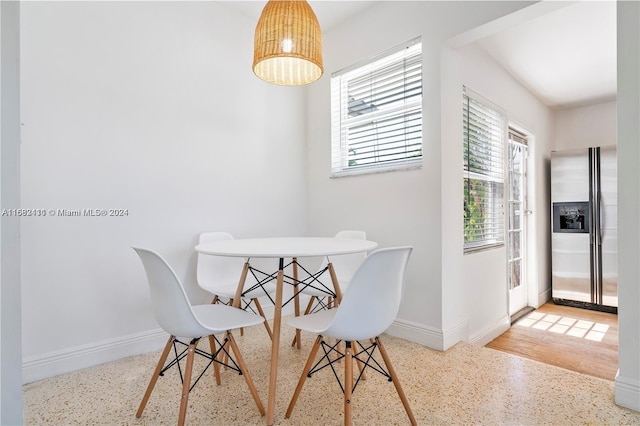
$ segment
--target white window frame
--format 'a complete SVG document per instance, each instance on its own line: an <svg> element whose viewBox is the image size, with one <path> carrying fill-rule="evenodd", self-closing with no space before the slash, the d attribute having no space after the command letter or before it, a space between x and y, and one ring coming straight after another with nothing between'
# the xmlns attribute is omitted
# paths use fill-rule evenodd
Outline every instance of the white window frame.
<svg viewBox="0 0 640 426"><path fill-rule="evenodd" d="M475 236L479 239L468 240L470 233L468 229L468 209L466 203L463 218L464 251L465 253L505 246L507 228L505 224L505 199L508 195L508 191L506 155L508 141L507 137L508 131L507 115L504 110L478 94L464 87L463 96L463 197L468 197L467 190L468 182L472 180L485 183L489 189L484 205L490 210L482 216L483 222ZM469 149L464 148L475 143L490 143L491 158L485 161L481 167L466 167L469 163L467 156ZM465 114L467 110L467 100L480 110L484 110L487 114L486 121L479 125L483 128L474 128L473 133L466 127L470 124ZM469 139L472 133L476 135L474 140ZM478 117L481 121L485 118Z"/></svg>
<svg viewBox="0 0 640 426"><path fill-rule="evenodd" d="M331 117L332 137L332 177L420 167L422 162L422 59L421 38L417 38L393 48L375 57L356 64L332 74L331 83L331 93L332 111ZM379 100L383 98L379 88L384 86L377 77L384 73L385 68L391 65L402 66L403 71L393 73L394 78L404 78L404 92L398 88L397 82L393 87L393 94L400 96L396 102L384 104L378 109L374 102L368 111L365 103L361 98L359 105L349 100L349 84L368 79L373 89L362 97ZM358 148L354 150L356 135L359 130L366 135L358 141ZM356 109L365 104L365 108Z"/></svg>

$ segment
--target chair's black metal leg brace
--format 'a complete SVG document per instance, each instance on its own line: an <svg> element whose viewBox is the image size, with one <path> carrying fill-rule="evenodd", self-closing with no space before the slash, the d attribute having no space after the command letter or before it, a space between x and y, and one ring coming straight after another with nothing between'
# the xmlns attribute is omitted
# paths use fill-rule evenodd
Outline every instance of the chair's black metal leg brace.
<svg viewBox="0 0 640 426"><path fill-rule="evenodd" d="M344 393L344 388L341 381L337 371L335 370L334 363L337 363L345 357L345 353L340 351L340 340L336 341L336 343L332 346L323 341L321 342L321 346L324 352L324 356L315 364L309 373L309 377L316 372L326 367L330 367L343 393ZM331 354L335 354L335 359L331 359ZM324 361L322 360L326 360L326 364L319 366Z"/></svg>

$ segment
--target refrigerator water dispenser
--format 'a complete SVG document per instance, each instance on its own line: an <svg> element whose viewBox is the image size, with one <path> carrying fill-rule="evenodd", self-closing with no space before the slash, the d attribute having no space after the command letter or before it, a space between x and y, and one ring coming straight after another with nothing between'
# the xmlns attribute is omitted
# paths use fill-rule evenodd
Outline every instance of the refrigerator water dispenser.
<svg viewBox="0 0 640 426"><path fill-rule="evenodd" d="M553 233L589 233L589 202L557 202L553 204Z"/></svg>

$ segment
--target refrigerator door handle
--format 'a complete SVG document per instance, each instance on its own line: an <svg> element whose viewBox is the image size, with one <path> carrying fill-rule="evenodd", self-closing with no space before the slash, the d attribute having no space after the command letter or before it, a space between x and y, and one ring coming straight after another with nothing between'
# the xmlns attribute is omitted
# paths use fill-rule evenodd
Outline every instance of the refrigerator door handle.
<svg viewBox="0 0 640 426"><path fill-rule="evenodd" d="M603 282L602 259L602 232L603 228L602 223L602 210L603 212L602 203L601 178L600 148L598 147L593 150L595 151L594 162L594 181L595 185L594 189L595 201L595 206L597 222L595 227L596 235L595 257L594 259L596 266L595 299L595 303L601 305L603 302Z"/></svg>
<svg viewBox="0 0 640 426"><path fill-rule="evenodd" d="M604 238L605 230L605 214L604 203L602 199L602 196L600 194L599 201L599 224L600 226L599 239L598 243L601 247L602 243L602 239Z"/></svg>

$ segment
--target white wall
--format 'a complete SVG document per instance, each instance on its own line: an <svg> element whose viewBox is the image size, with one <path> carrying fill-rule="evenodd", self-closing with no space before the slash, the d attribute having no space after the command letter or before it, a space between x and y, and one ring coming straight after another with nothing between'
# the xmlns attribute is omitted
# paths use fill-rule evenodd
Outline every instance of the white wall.
<svg viewBox="0 0 640 426"><path fill-rule="evenodd" d="M256 79L251 70L254 23L219 2L23 2L21 23L22 85L22 207L44 209L128 209L127 217L30 217L22 220L23 351L26 381L152 349L164 339L152 314L146 281L140 261L130 247L135 244L159 250L175 268L194 300L205 300L194 282L195 258L193 248L201 231L226 230L239 237L306 234L307 228L305 168L304 89L275 87ZM78 359L69 360L72 352L79 351Z"/></svg>
<svg viewBox="0 0 640 426"><path fill-rule="evenodd" d="M1 249L0 256L0 425L18 425L23 423L22 401L21 336L21 318L20 303L21 299L20 276L20 217L2 214L0 232ZM19 35L20 8L18 2L0 2L0 204L3 209L20 207L20 147L19 74L20 68Z"/></svg>
<svg viewBox="0 0 640 426"><path fill-rule="evenodd" d="M320 82L309 87L309 115L308 148L309 212L311 231L316 234L331 234L342 228L356 228L365 230L368 236L383 246L409 244L415 247L409 267L406 293L397 321L391 332L435 348L445 348L466 337L467 312L463 297L465 289L461 276L445 276L462 267L461 262L450 264L444 249L450 241L461 240L460 231L448 235L443 228L443 215L459 217L460 227L462 222L462 209L445 209L441 201L452 184L443 178L442 156L451 149L458 149L459 138L446 139L441 128L441 96L452 96L441 91L441 46L450 37L527 5L523 2L466 3L452 2L381 2L324 35L325 74ZM423 49L423 165L422 169L330 179L330 121L329 74L411 39L422 35ZM461 199L462 190L456 191L452 197ZM459 102L459 90L454 96Z"/></svg>
<svg viewBox="0 0 640 426"><path fill-rule="evenodd" d="M303 234L328 235L345 228L361 228L382 245L413 244L415 249L410 267L407 294L394 332L442 349L483 327L467 327L468 309L463 297L466 289L459 260L448 261L447 250L460 244L461 235L449 234L443 220L449 213L444 206L459 195L450 191L440 161L456 154L447 147L457 146L458 136L448 139L444 135L458 131L446 125L441 109L460 97L441 90L441 47L448 38L527 5L523 2L382 2L325 35L325 77L307 88L310 102L304 104L301 88L275 88L256 80L250 70L254 23L226 9L223 2L163 3L22 3L23 207L52 208L130 208L126 218L33 218L23 220L23 300L25 368L32 379L41 374L53 375L70 365L55 362L79 348L81 356L73 368L80 368L85 361L97 363L119 354L130 355L135 347L128 339L153 338L156 326L151 314L142 268L129 247L133 242L152 246L164 253L193 288L193 246L197 233L205 229L227 229L239 236ZM329 180L329 75L336 70L419 35L423 35L425 68L424 117L425 161L421 170ZM638 408L638 328L638 234L627 234L621 270L620 361L621 373L616 383L616 398ZM629 101L618 100L618 113L627 118L623 136L629 156L619 181L630 191L627 207L630 215L638 211L638 66L638 6L623 3L625 23L619 31L631 50L618 55L631 97ZM547 176L547 152L537 150L536 173ZM548 248L539 246L537 256L548 257ZM538 195L535 201L544 206L544 195ZM19 247L3 243L3 251Z"/></svg>
<svg viewBox="0 0 640 426"><path fill-rule="evenodd" d="M616 101L612 101L581 107L564 110L560 110L555 113L556 122L555 143L555 150L561 150L585 148L599 146L616 145L617 129L616 130L617 120Z"/></svg>
<svg viewBox="0 0 640 426"><path fill-rule="evenodd" d="M618 224L637 223L637 215L640 208L640 123L640 2L618 2L617 24L618 68L617 126L618 146L618 177L619 211ZM617 404L640 411L640 228L633 226L619 234L619 368L615 386L615 400Z"/></svg>
<svg viewBox="0 0 640 426"><path fill-rule="evenodd" d="M443 221L443 235L454 235L443 248L443 283L461 279L462 297L465 301L468 319L468 340L480 344L485 344L506 330L510 324L507 291L507 249L503 247L463 255L463 229L462 215L445 214L454 211L462 212L462 181L461 174L463 153L461 139L461 117L462 87L466 86L505 111L509 123L524 129L533 136L530 146L529 173L530 198L528 208L533 212L528 217L528 285L533 294L529 301L530 305L537 307L540 299L548 293L550 266L547 248L549 243L549 225L548 168L549 154L553 145L554 123L552 111L516 81L479 48L469 44L463 47L443 49L443 141L457 141L447 143L442 155L443 195L442 199Z"/></svg>

